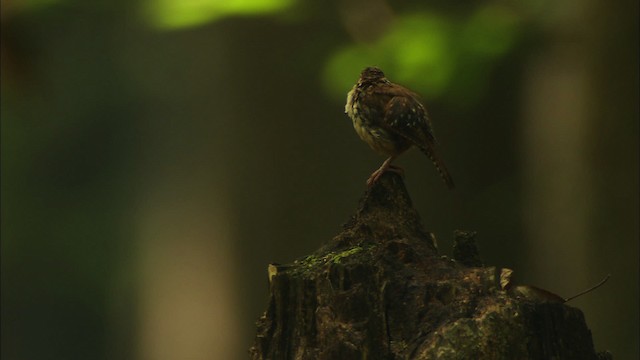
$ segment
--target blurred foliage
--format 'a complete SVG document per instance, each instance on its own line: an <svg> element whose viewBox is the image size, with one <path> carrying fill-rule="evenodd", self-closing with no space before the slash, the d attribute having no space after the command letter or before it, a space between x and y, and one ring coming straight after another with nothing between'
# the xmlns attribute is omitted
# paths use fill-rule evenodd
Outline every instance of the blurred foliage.
<svg viewBox="0 0 640 360"><path fill-rule="evenodd" d="M325 89L333 96L341 98L352 86L359 73L364 67L373 65L381 67L393 81L404 85L416 91L427 98L436 98L447 94L454 97L456 101L462 105L471 105L479 98L469 94L480 94L481 87L486 84L482 75L505 54L514 48L518 41L523 20L515 11L500 5L490 3L480 7L467 18L456 17L452 14L443 14L432 12L415 12L399 15L386 33L373 43L352 44L341 49L331 56L327 63L324 74Z"/></svg>
<svg viewBox="0 0 640 360"><path fill-rule="evenodd" d="M477 12L472 15L466 23L462 25L462 34L460 44L470 53L481 58L491 59L502 55L512 48L518 35L518 30L521 20L515 12L507 8L491 4L481 8Z"/></svg>
<svg viewBox="0 0 640 360"><path fill-rule="evenodd" d="M147 0L146 5L144 10L147 21L157 28L169 29L189 27L199 25L220 19L226 16L237 15L263 15L276 12L285 9L294 3L294 0L183 0L179 1L165 0Z"/></svg>
<svg viewBox="0 0 640 360"><path fill-rule="evenodd" d="M238 338L236 359L246 358L246 347L254 333L253 321L265 307L264 266L271 261L288 261L315 249L353 209L366 177L379 160L358 140L342 110L346 94L365 66L378 65L395 81L423 95L439 119L456 119L439 123L447 162L462 185L454 194L461 199L459 206L446 195L433 171L419 154L405 156L413 175L406 180L427 227L446 242L449 230L461 226L480 231L487 262L518 269L528 254L522 242L522 112L528 61L548 48L580 43L589 31L597 47L579 55L592 64L595 79L590 107L593 137L587 139L594 173L603 174L595 194L601 202L594 210L603 229L592 232L593 272L612 267L611 296L585 298L595 304L585 312L598 349L609 348L622 358L637 358L638 323L624 320L637 315L637 273L628 260L637 247L636 190L627 185L637 178L636 153L626 151L637 144L637 17L634 7L613 2L598 6L593 16L584 16L585 2L534 0L451 2L391 1L199 0L86 1L78 0L2 0L1 193L2 359L134 359L143 332L139 294L150 285L139 282L136 270L145 249L140 244L140 209L156 191L181 204L182 188L199 195L212 192L212 178L224 178L234 204L228 211L236 233L229 256L239 277L238 288L220 288L219 294L234 293L238 300L238 334L220 325L228 338ZM175 220L158 225L158 233L172 231L185 218L176 213ZM379 10L360 23L350 23L376 4ZM352 36L361 23L374 29L365 36ZM167 215L182 209L167 201ZM272 21L285 15L302 21Z"/></svg>
<svg viewBox="0 0 640 360"><path fill-rule="evenodd" d="M32 11L42 9L62 2L65 0L25 0L21 1L2 1L3 13L9 5L12 12L27 11Z"/></svg>

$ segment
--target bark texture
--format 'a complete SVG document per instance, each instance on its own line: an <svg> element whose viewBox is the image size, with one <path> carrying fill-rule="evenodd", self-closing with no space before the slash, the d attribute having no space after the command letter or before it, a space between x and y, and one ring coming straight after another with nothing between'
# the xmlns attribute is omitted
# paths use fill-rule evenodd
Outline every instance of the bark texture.
<svg viewBox="0 0 640 360"><path fill-rule="evenodd" d="M561 297L547 297L525 291L509 291L510 282L501 284L502 269L482 266L474 241L474 232L455 232L454 259L438 255L435 236L424 230L400 176L388 172L364 195L356 212L344 227L343 231L315 253L287 265L269 265L269 306L257 323L257 335L249 353L253 359L577 359L585 360L609 358L608 354L597 354L581 311L562 303Z"/></svg>

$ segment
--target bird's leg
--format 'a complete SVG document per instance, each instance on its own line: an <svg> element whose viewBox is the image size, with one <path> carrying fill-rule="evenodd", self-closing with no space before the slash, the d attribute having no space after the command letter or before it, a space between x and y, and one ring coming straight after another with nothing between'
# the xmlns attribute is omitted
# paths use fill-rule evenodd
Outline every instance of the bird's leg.
<svg viewBox="0 0 640 360"><path fill-rule="evenodd" d="M390 164L387 170L395 172L404 177L404 169L401 167L396 165Z"/></svg>
<svg viewBox="0 0 640 360"><path fill-rule="evenodd" d="M391 156L383 162L379 169L373 172L367 181L367 186L370 187L381 177L384 172L388 171L392 171L397 173L403 176L404 174L404 170L398 166L392 165L391 163L397 156Z"/></svg>

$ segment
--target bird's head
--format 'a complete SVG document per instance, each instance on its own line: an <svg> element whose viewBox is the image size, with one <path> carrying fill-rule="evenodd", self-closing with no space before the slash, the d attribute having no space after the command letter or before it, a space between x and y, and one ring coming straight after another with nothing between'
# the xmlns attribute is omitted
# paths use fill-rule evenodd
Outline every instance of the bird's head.
<svg viewBox="0 0 640 360"><path fill-rule="evenodd" d="M360 80L366 82L375 82L383 80L386 80L385 76L382 70L376 67L368 67L363 70L362 71L360 75Z"/></svg>

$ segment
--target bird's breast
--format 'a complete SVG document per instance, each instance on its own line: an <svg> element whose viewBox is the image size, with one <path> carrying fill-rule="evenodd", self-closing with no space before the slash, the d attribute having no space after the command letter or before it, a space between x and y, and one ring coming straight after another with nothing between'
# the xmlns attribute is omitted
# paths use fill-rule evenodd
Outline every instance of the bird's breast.
<svg viewBox="0 0 640 360"><path fill-rule="evenodd" d="M374 125L360 115L352 116L353 125L355 130L359 137L371 147L376 152L386 156L396 155L402 152L408 148L408 144L382 128Z"/></svg>
<svg viewBox="0 0 640 360"><path fill-rule="evenodd" d="M375 110L363 104L362 93L355 87L347 94L347 101L345 107L345 111L351 119L355 130L359 137L371 147L376 152L386 156L396 155L408 149L411 145L404 139L400 138L396 135L391 133L378 125L379 121L374 121L376 116L380 116L382 114L377 114Z"/></svg>

